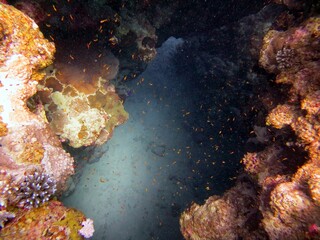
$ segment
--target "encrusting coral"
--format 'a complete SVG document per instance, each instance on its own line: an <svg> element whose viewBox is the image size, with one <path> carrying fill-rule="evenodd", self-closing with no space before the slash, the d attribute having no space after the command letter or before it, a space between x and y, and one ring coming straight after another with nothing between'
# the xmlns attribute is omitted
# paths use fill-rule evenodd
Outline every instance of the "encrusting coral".
<svg viewBox="0 0 320 240"><path fill-rule="evenodd" d="M262 151L246 153L242 161L246 172L252 181L249 185L254 189L250 200L255 199L252 205L241 205L247 188L243 188L243 183L239 180L236 186L228 191L221 197L216 196L209 198L203 206L194 204L181 215L180 222L182 234L187 239L234 239L238 238L247 239L320 239L320 170L319 166L320 146L320 102L320 17L310 17L303 22L284 31L271 30L266 34L260 56L260 65L268 72L276 75L276 81L283 90L287 90L286 100L272 99L278 105L270 111L266 119L266 124L273 129L275 136ZM235 188L243 191L235 192ZM253 222L257 222L255 226L251 226ZM229 228L227 233L224 227ZM290 135L289 139L284 138Z"/></svg>
<svg viewBox="0 0 320 240"><path fill-rule="evenodd" d="M115 87L109 82L117 75L119 62L111 53L106 54L98 53L92 50L78 48L73 57L72 65L62 60L70 58L61 56L56 61L54 65L55 66L38 87L38 95L44 105L47 117L51 127L55 133L59 136L62 141L66 141L69 145L76 148L84 146L99 145L104 143L111 138L114 128L123 123L128 119L128 115L125 111L120 98L115 91ZM80 55L88 56L84 59Z"/></svg>
<svg viewBox="0 0 320 240"><path fill-rule="evenodd" d="M52 200L38 208L33 208L28 210L18 209L15 213L15 218L8 223L0 232L0 238L3 239L65 239L80 240L84 237L91 237L90 234L83 236L78 232L83 228L82 223L86 221L85 216L80 212L74 209L64 207L60 202Z"/></svg>

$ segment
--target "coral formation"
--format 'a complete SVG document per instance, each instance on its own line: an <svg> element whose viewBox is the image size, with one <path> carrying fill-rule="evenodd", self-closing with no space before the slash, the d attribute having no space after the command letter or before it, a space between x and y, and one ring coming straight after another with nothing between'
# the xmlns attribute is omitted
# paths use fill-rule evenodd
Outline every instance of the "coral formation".
<svg viewBox="0 0 320 240"><path fill-rule="evenodd" d="M151 61L156 55L156 49L157 37L155 32L156 30L149 22L144 16L143 14L135 15L134 17L130 17L124 10L121 16L120 26L117 29L116 35L122 45L124 46L128 45L129 46L133 44L132 41L133 39L135 41L137 52L133 53L132 58L147 62Z"/></svg>
<svg viewBox="0 0 320 240"><path fill-rule="evenodd" d="M310 64L314 66L314 60L319 58L319 50L318 41L320 33L318 27L319 29L320 20L316 17L311 17L298 27L294 27L284 31L270 30L264 38L264 44L261 51L260 62L261 66L269 72L278 74L280 70L286 70L276 78L278 82L291 81L287 74L297 73L297 70L304 70L301 66L305 66L304 69L308 69Z"/></svg>
<svg viewBox="0 0 320 240"><path fill-rule="evenodd" d="M79 231L80 234L86 238L89 238L93 236L94 231L93 220L92 220L88 218L87 220L86 218L86 220L82 222L82 226L83 226Z"/></svg>
<svg viewBox="0 0 320 240"><path fill-rule="evenodd" d="M221 197L216 196L209 198L203 206L194 204L182 214L180 221L182 233L186 239L233 239L237 238L252 239L319 239L320 210L319 197L320 187L319 180L320 176L319 159L320 126L319 119L320 107L319 103L320 97L319 90L320 76L320 56L319 31L320 17L310 17L299 24L284 31L271 30L266 34L260 56L260 65L268 72L276 75L276 82L281 90L286 94L285 98L278 96L273 97L272 102L276 105L269 113L266 119L266 124L274 130L272 141L265 142L266 146L263 151L247 153L242 160L246 172L251 180L248 188L254 188L257 192L252 192L251 201L255 199L254 204L247 206L242 205L245 189L239 181L234 188L230 189ZM249 213L256 223L255 227L250 226L252 222L247 217L244 210ZM285 1L290 7L294 7L293 3L299 1ZM229 228L227 235L224 227ZM234 191L241 188L242 192ZM239 226L240 230L235 227Z"/></svg>
<svg viewBox="0 0 320 240"><path fill-rule="evenodd" d="M64 207L60 202L52 200L38 208L34 208L27 210L20 209L15 212L15 218L6 224L0 232L0 238L3 239L70 239L74 240L83 238L78 232L82 227L82 222L84 222L86 218L81 212L74 209Z"/></svg>
<svg viewBox="0 0 320 240"><path fill-rule="evenodd" d="M38 81L42 79L45 73L41 70L52 63L53 54L55 49L53 43L48 42L43 36L34 22L29 18L11 6L0 4L1 39L0 52L0 80L1 82L0 93L2 99L1 106L2 111L0 113L3 128L0 140L1 148L0 147L1 165L7 172L7 176L14 176L18 179L28 169L39 166L57 182L57 189L62 190L67 179L73 172L73 159L63 150L59 140L52 131L42 114L43 112L41 106L38 106L39 114L30 111L26 104L27 100L35 94L37 90Z"/></svg>
<svg viewBox="0 0 320 240"><path fill-rule="evenodd" d="M223 197L213 196L206 200L205 204L201 206L194 204L180 216L180 222L181 230L185 239L236 239L240 237L244 239L263 239L263 230L258 227L256 220L258 210L253 208L257 206L257 200L256 191L251 183L244 177L239 179L238 184L227 192ZM252 225L248 227L248 223ZM253 209L252 211L247 209Z"/></svg>
<svg viewBox="0 0 320 240"><path fill-rule="evenodd" d="M44 68L51 64L55 49L54 44L44 38L35 22L14 7L0 3L0 94L1 98L0 115L0 200L1 204L0 215L1 226L0 239L33 239L42 237L43 232L37 227L45 222L48 215L53 216L57 209L51 206L62 205L59 203L46 205L43 209L42 204L48 201L56 192L61 193L66 187L66 181L73 172L73 158L63 150L61 143L50 127L45 116L42 104L36 104L34 111L30 111L26 102L36 93L39 82L45 75ZM48 234L59 234L63 229L64 235L70 235L70 227L66 221L65 225L57 226L51 225L46 229ZM80 236L77 231L81 228L81 223L84 217L81 213L79 227L75 229L74 236ZM77 214L64 208L63 212L70 211L70 218L77 217ZM38 226L33 225L31 221L38 221ZM41 212L46 208L46 214L41 216ZM61 215L60 221L66 217Z"/></svg>
<svg viewBox="0 0 320 240"><path fill-rule="evenodd" d="M21 1L18 1L13 5L18 9L27 15L31 18L38 24L46 19L47 15L44 10L41 6L37 1L29 0L25 0Z"/></svg>
<svg viewBox="0 0 320 240"><path fill-rule="evenodd" d="M51 70L52 73L47 75L44 81L38 87L38 94L44 106L50 126L62 141L66 141L71 146L77 148L83 146L88 146L98 144L102 144L111 138L114 128L123 123L128 119L128 115L123 108L122 101L116 93L114 87L110 82L117 74L119 61L110 53L106 54L99 54L84 50L87 57L84 62L79 49L72 62L72 65L58 60L67 58L59 57L55 64L56 69ZM100 56L100 61L96 62L93 60Z"/></svg>
<svg viewBox="0 0 320 240"><path fill-rule="evenodd" d="M278 65L278 69L281 70L292 67L292 66L294 63L294 58L295 54L293 50L288 48L285 48L284 46L284 48L278 51L276 55L276 60Z"/></svg>
<svg viewBox="0 0 320 240"><path fill-rule="evenodd" d="M34 170L33 172L27 173L25 177L18 184L18 186L13 188L9 190L15 197L16 195L17 206L27 208L38 207L42 204L48 201L55 194L56 190L56 184L54 179L53 179L47 174Z"/></svg>

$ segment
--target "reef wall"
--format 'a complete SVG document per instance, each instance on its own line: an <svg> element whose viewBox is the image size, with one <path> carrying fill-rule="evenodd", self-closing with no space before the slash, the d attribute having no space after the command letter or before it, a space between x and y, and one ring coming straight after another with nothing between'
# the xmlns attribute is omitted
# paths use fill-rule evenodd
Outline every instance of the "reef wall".
<svg viewBox="0 0 320 240"><path fill-rule="evenodd" d="M276 93L264 93L264 107L268 113L263 128L255 128L258 137L263 144L263 149L259 151L249 152L243 157L244 173L239 176L235 186L221 196L212 196L202 205L194 204L181 215L180 220L181 231L185 239L267 239L320 239L320 208L319 195L320 189L319 150L320 124L319 119L320 107L319 103L320 69L320 18L312 11L302 17L295 18L288 12L281 15L278 19L277 25L283 27L282 23L288 27L282 30L272 29L265 35L260 55L259 64L274 78L270 85L280 91ZM304 9L300 1L299 9Z"/></svg>
<svg viewBox="0 0 320 240"><path fill-rule="evenodd" d="M73 158L63 150L60 140L51 129L46 117L43 106L39 103L35 105L33 109L29 108L28 101L37 91L37 86L45 75L44 68L52 63L55 50L54 44L45 39L34 21L13 7L5 4L0 3L0 132L0 224L1 228L0 239L49 239L53 236L65 239L82 239L93 235L93 225L81 212L63 207L61 203L50 199L65 190L68 177L74 173ZM48 219L49 212L52 218ZM10 223L4 224L10 219Z"/></svg>

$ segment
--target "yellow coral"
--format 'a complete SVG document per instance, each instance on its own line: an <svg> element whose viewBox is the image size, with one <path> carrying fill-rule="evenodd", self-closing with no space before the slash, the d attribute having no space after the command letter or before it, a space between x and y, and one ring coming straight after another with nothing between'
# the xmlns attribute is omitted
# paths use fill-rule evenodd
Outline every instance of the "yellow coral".
<svg viewBox="0 0 320 240"><path fill-rule="evenodd" d="M8 131L7 126L7 124L6 124L1 121L1 116L0 118L0 137L3 136L7 135Z"/></svg>
<svg viewBox="0 0 320 240"><path fill-rule="evenodd" d="M8 56L16 55L20 54L24 56L29 59L34 67L32 73L32 79L40 81L43 77L43 73L39 72L39 70L44 68L52 63L53 56L55 49L54 44L45 39L42 34L36 26L35 28L35 23L27 16L22 14L17 10L13 7L5 4L0 4L0 32L1 39L0 52L6 54L0 54L0 65L4 64Z"/></svg>
<svg viewBox="0 0 320 240"><path fill-rule="evenodd" d="M296 117L295 114L295 107L290 105L278 105L277 107L270 112L267 118L266 123L267 125L271 125L275 127L276 128L282 128L287 125L290 125Z"/></svg>
<svg viewBox="0 0 320 240"><path fill-rule="evenodd" d="M82 228L81 223L85 220L85 216L80 211L65 207L58 201L53 200L44 204L38 208L34 208L27 210L16 209L15 212L16 217L0 231L0 238L3 239L51 239L80 240L84 238L77 232Z"/></svg>
<svg viewBox="0 0 320 240"><path fill-rule="evenodd" d="M42 159L44 155L44 149L41 143L37 142L33 142L35 143L26 143L22 152L18 158L17 161L18 163L35 164L40 164Z"/></svg>

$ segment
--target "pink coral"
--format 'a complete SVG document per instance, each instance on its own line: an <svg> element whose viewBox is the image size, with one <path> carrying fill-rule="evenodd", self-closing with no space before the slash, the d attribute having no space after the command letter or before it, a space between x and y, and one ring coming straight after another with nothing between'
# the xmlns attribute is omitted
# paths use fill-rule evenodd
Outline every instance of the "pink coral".
<svg viewBox="0 0 320 240"><path fill-rule="evenodd" d="M55 49L54 44L48 41L44 38L37 25L29 18L13 7L8 5L0 4L0 35L5 34L6 37L0 39L1 43L0 48L0 94L2 99L0 117L7 130L0 138L1 150L0 148L1 165L7 172L7 177L12 176L18 181L28 169L38 168L51 176L57 183L58 192L64 189L67 178L73 173L73 160L71 156L63 150L60 142L50 128L46 120L43 110L37 113L31 112L26 103L28 99L36 93L37 89L38 81L42 79L44 75L42 69L52 63L53 56Z"/></svg>
<svg viewBox="0 0 320 240"><path fill-rule="evenodd" d="M86 220L82 222L82 226L83 226L79 231L79 232L83 237L88 238L92 237L94 232L94 229L93 220L89 218L87 219Z"/></svg>
<svg viewBox="0 0 320 240"><path fill-rule="evenodd" d="M285 167L285 166L280 162L282 149L274 145L268 147L264 150L260 152L256 153L247 153L242 160L243 165L244 163L245 169L246 171L254 176L257 180L259 184L262 184L264 180L268 177L272 176L276 176L278 174L282 173Z"/></svg>

